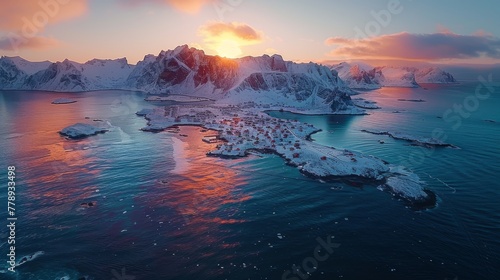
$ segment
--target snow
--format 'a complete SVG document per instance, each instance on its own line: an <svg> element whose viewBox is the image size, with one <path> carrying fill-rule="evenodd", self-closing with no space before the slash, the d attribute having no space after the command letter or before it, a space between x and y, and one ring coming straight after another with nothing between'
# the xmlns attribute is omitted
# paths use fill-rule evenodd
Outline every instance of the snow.
<svg viewBox="0 0 500 280"><path fill-rule="evenodd" d="M380 109L380 108L377 104L376 106L376 102L367 100L362 98L353 98L352 101L355 106L366 109Z"/></svg>
<svg viewBox="0 0 500 280"><path fill-rule="evenodd" d="M428 198L428 195L421 186L425 184L420 179L417 175L407 170L403 167L399 166L391 166L390 171L395 176L389 176L385 183L385 187L387 187L395 194L407 199L409 198L412 199L420 200Z"/></svg>
<svg viewBox="0 0 500 280"><path fill-rule="evenodd" d="M331 69L338 72L339 77L341 77L348 86L354 89L377 89L381 87L379 83L375 78L376 73L372 67L366 64L359 63L351 64L344 62L339 64L332 67Z"/></svg>
<svg viewBox="0 0 500 280"><path fill-rule="evenodd" d="M400 67L386 66L374 67L361 62L349 63L343 62L337 65L333 65L330 69L337 71L339 75L349 87L356 89L376 89L382 87L419 87L419 83L455 83L456 81L452 75L436 67Z"/></svg>
<svg viewBox="0 0 500 280"><path fill-rule="evenodd" d="M420 180L417 180L412 176L401 175L403 176L396 176L388 178L385 184L394 194L399 195L405 198L416 199L424 199L428 196L426 192L420 187L422 183Z"/></svg>
<svg viewBox="0 0 500 280"><path fill-rule="evenodd" d="M90 84L89 88L96 89L120 89L125 88L124 85L128 77L131 73L134 67L128 64L126 57L121 59L111 60L104 60L94 59L89 61L84 64L76 64L76 67L80 69L82 75L86 77Z"/></svg>
<svg viewBox="0 0 500 280"><path fill-rule="evenodd" d="M31 62L24 59L18 56L14 57L9 58L18 68L19 69L29 75L31 75L39 71L46 69L52 63L48 61L38 62Z"/></svg>
<svg viewBox="0 0 500 280"><path fill-rule="evenodd" d="M77 102L77 101L72 99L66 98L59 98L52 101L52 104L68 104Z"/></svg>
<svg viewBox="0 0 500 280"><path fill-rule="evenodd" d="M458 148L458 147L435 138L429 138L412 135L399 132L383 131L371 130L363 129L362 132L379 135L387 135L395 139L408 141L420 146L436 146L447 147Z"/></svg>
<svg viewBox="0 0 500 280"><path fill-rule="evenodd" d="M108 131L108 129L99 127L93 125L82 123L76 123L76 124L63 128L59 133L68 137L74 139L82 138L94 135Z"/></svg>
<svg viewBox="0 0 500 280"><path fill-rule="evenodd" d="M145 97L145 101L155 101L160 102L165 101L186 102L193 102L210 101L210 99L199 97L183 95L176 94L176 95L170 94L172 95L165 96L151 95L146 98Z"/></svg>
<svg viewBox="0 0 500 280"><path fill-rule="evenodd" d="M436 84L451 83L455 83L457 82L453 76L450 73L446 72L439 68L435 67L431 67L427 68L411 68L409 69L415 73L416 82L421 83L431 83Z"/></svg>
<svg viewBox="0 0 500 280"><path fill-rule="evenodd" d="M415 79L415 74L412 72L406 71L406 69L402 69L397 67L384 66L386 67L378 67L381 71L382 75L380 78L380 84L386 87L419 87L419 86Z"/></svg>
<svg viewBox="0 0 500 280"><path fill-rule="evenodd" d="M126 59L108 60L101 60L95 59L83 64L67 60L60 62L53 63L49 62L30 62L19 57L2 57L0 60L0 80L5 79L10 82L1 82L0 87L3 89L46 90L51 91L72 92L98 90L107 89L128 89L125 85L126 80L134 68L127 63Z"/></svg>

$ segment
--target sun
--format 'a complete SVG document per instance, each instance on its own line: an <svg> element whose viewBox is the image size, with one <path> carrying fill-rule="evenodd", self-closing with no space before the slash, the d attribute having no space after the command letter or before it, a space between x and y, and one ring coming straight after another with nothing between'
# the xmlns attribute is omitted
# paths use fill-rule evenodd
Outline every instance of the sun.
<svg viewBox="0 0 500 280"><path fill-rule="evenodd" d="M234 58L239 57L242 53L240 46L236 41L228 39L226 39L219 42L218 42L215 48L215 50L218 54L219 56L229 58Z"/></svg>

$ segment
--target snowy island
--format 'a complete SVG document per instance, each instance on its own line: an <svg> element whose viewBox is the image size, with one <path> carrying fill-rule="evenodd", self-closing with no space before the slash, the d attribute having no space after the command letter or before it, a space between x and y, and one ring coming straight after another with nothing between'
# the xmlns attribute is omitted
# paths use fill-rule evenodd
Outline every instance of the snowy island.
<svg viewBox="0 0 500 280"><path fill-rule="evenodd" d="M419 146L430 147L434 146L439 147L445 147L458 148L457 146L447 143L435 138L430 138L420 137L399 132L381 131L363 129L362 132L378 135L386 135L392 138L399 140L404 140L412 143L412 145Z"/></svg>
<svg viewBox="0 0 500 280"><path fill-rule="evenodd" d="M66 98L59 98L52 101L52 104L67 104L76 103L77 101L72 99Z"/></svg>
<svg viewBox="0 0 500 280"><path fill-rule="evenodd" d="M104 133L108 131L108 129L88 124L82 123L77 123L75 124L64 128L58 133L72 139L79 139L94 135L101 133Z"/></svg>

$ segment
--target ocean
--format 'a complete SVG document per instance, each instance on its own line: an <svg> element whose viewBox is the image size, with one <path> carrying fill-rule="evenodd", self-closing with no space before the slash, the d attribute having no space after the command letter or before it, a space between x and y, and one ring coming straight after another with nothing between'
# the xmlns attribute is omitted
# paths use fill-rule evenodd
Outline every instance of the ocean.
<svg viewBox="0 0 500 280"><path fill-rule="evenodd" d="M153 133L141 131L147 120L134 114L138 110L156 106L145 101L142 92L102 91L79 93L0 91L0 165L1 169L0 216L4 224L0 233L0 279L294 279L500 279L500 185L499 181L500 99L498 92L476 91L481 81L449 85L425 85L421 88L387 88L363 92L356 96L376 101L382 109L368 110L369 115L301 115L276 111L268 113L273 117L295 119L315 125L323 131L312 135L313 141L337 148L350 149L375 156L394 164L405 166L417 174L438 197L438 205L432 209L416 210L369 182L323 181L306 177L275 155L255 154L239 159L220 159L204 155L216 145L202 142L202 136L214 134L196 127L181 127L180 133ZM9 238L7 203L8 166L15 166L16 258L30 260L16 268L14 273L8 271ZM459 148L424 148L386 136L364 133L362 129L395 131L426 137L438 134L443 140ZM111 131L81 140L68 140L58 134L59 130L75 122L109 122L113 127ZM50 104L55 98L74 98L77 103L58 105Z"/></svg>

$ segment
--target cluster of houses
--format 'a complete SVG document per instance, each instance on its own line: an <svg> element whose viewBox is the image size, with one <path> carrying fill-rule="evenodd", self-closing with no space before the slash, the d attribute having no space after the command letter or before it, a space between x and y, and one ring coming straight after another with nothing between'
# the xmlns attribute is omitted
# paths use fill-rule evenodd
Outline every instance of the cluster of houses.
<svg viewBox="0 0 500 280"><path fill-rule="evenodd" d="M226 142L218 145L216 150L210 153L215 155L238 156L243 156L250 149L276 152L278 148L290 150L295 158L300 157L301 146L305 140L309 135L318 130L311 125L301 123L295 120L293 121L273 118L263 114L248 114L241 116L236 114L229 118L225 117L220 119L214 123L207 124L206 127L220 131L220 135Z"/></svg>

